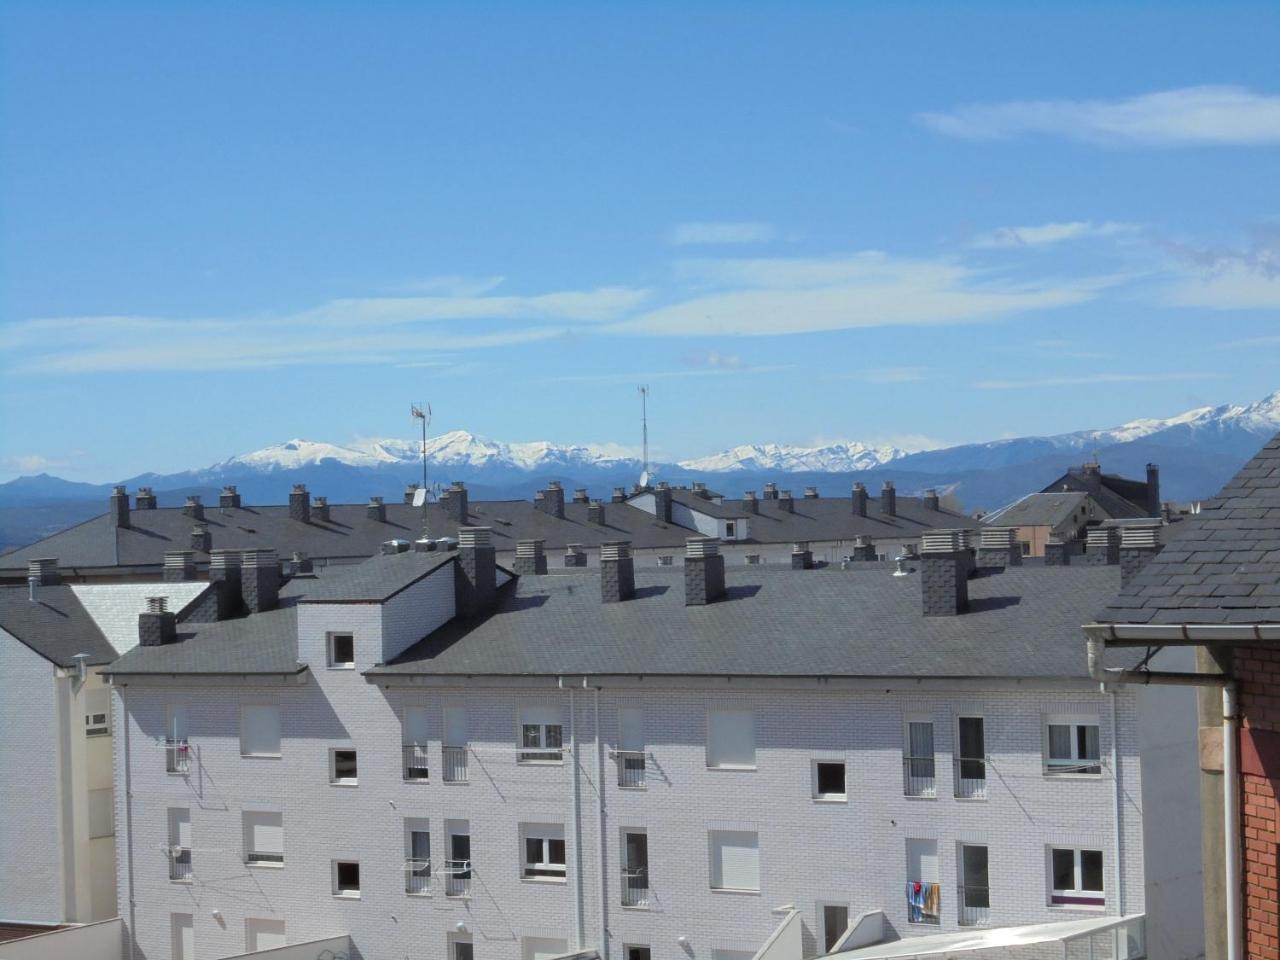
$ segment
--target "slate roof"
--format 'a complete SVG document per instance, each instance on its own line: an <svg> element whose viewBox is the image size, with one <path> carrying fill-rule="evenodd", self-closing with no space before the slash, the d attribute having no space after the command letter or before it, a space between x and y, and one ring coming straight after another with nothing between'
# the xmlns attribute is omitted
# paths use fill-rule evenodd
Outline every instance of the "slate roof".
<svg viewBox="0 0 1280 960"><path fill-rule="evenodd" d="M835 568L804 571L731 568L725 571L729 598L703 607L685 607L682 574L656 567L636 570L637 598L623 603L602 604L598 577L592 574L524 576L500 589L498 609L480 621L453 620L388 664L369 670L368 675L538 675L583 674L758 676L959 677L1086 677L1086 662L1078 639L1080 626L1118 582L1118 566L1018 567L970 581L971 611L955 617L923 617L919 574L895 579L890 565L866 562L846 571Z"/></svg>
<svg viewBox="0 0 1280 960"><path fill-rule="evenodd" d="M989 525L1014 526L1042 526L1055 527L1072 516L1088 500L1088 494L1078 491L1066 492L1045 492L1029 494L1009 505L985 516L982 522Z"/></svg>
<svg viewBox="0 0 1280 960"><path fill-rule="evenodd" d="M1133 480L1112 474L1099 474L1099 482L1096 489L1089 489L1090 484L1083 472L1073 469L1046 487L1042 492L1080 491L1089 493L1107 517L1120 519L1150 517L1146 505L1147 487L1145 481Z"/></svg>
<svg viewBox="0 0 1280 960"><path fill-rule="evenodd" d="M401 553L375 556L336 575L318 577L305 585L296 587L300 592L297 602L308 603L335 603L380 602L387 600L445 564L452 563L457 556L456 552L435 551L418 553L411 550Z"/></svg>
<svg viewBox="0 0 1280 960"><path fill-rule="evenodd" d="M1202 505L1201 512L1177 523L1170 541L1097 616L1098 621L1137 624L1236 624L1280 622L1280 434L1275 435L1214 498Z"/></svg>
<svg viewBox="0 0 1280 960"><path fill-rule="evenodd" d="M677 503L712 517L726 519L736 519L746 516L746 512L741 505L741 501L717 503L714 499L702 496L691 490L676 488L671 490L673 503Z"/></svg>
<svg viewBox="0 0 1280 960"><path fill-rule="evenodd" d="M75 654L87 653L89 665L107 664L116 658L115 650L68 585L39 586L36 601L30 600L27 586L0 586L0 627L49 661L61 667L75 666Z"/></svg>
<svg viewBox="0 0 1280 960"><path fill-rule="evenodd" d="M100 628L118 655L127 651L138 644L138 615L147 609L147 598L161 596L166 597L168 609L179 614L210 587L209 582L191 581L187 582L100 583L79 583L71 585L71 590L89 615Z"/></svg>

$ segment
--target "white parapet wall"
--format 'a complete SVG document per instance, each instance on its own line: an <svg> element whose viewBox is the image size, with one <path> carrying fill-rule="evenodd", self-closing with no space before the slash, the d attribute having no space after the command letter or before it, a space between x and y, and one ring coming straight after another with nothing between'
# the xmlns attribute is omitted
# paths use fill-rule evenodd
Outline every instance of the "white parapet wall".
<svg viewBox="0 0 1280 960"><path fill-rule="evenodd" d="M91 960L122 960L123 942L121 919L114 918L97 922L64 928L0 944L0 960Z"/></svg>
<svg viewBox="0 0 1280 960"><path fill-rule="evenodd" d="M346 935L294 944L250 953L240 954L227 960L260 960L326 960L348 960L351 953L350 938Z"/></svg>

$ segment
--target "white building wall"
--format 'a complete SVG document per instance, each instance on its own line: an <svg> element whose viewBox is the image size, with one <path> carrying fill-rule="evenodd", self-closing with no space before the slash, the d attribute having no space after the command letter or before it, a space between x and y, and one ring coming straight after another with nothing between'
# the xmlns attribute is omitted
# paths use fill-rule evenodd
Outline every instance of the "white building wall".
<svg viewBox="0 0 1280 960"><path fill-rule="evenodd" d="M684 504L672 501L672 520L675 524L689 529L708 537L722 537L724 532L722 522L711 516L694 510Z"/></svg>
<svg viewBox="0 0 1280 960"><path fill-rule="evenodd" d="M436 569L432 574L412 585L382 605L383 661L389 661L454 617L455 613L455 564L447 563Z"/></svg>
<svg viewBox="0 0 1280 960"><path fill-rule="evenodd" d="M129 686L138 957L167 957L170 913L193 913L200 956L224 956L242 950L245 918L284 918L290 942L351 932L356 957L439 956L460 921L473 938L477 957L518 960L524 936L575 940L576 865L580 859L586 946L598 945L602 903L597 852L599 783L605 786L604 868L609 950L618 958L623 944L648 944L661 955L677 955L676 937L688 937L688 956L708 960L716 949L757 950L778 924L770 909L791 902L801 911L806 953L817 952L817 903L849 903L850 916L880 908L901 935L956 930L957 842L989 845L994 924L1080 917L1081 912L1048 907L1045 845L1055 843L1102 848L1107 866L1108 912L1114 912L1109 703L1088 688L1066 693L1009 684L1001 692L841 690L815 683L756 690L740 682L691 690L646 683L600 694L601 776L597 776L593 692L574 692L581 813L580 857L575 851L572 752L566 764L529 766L516 763L516 732L521 705L563 703L568 742L568 692L547 684L536 690L479 684L379 690L351 671L319 671L306 683L257 688ZM437 878L432 898L411 897L404 892L405 817L428 818L436 864L446 858L445 820L469 820L475 875L471 900L446 899ZM1104 776L1055 780L1042 774L1042 713L1086 713L1099 717ZM1126 691L1119 700L1126 913L1143 910L1141 802L1135 698ZM707 833L709 829L755 829L760 835L761 891L757 894L712 892L708 880ZM724 703L755 711L757 770L729 772L706 769L707 708ZM960 801L950 795L954 717L974 710L985 716L990 764L987 801ZM938 840L944 918L941 927L907 925L905 895L907 838ZM922 712L935 718L939 800L902 797L903 717ZM570 876L565 884L521 880L519 825L531 822L564 824ZM642 707L651 762L645 791L622 790L607 750L616 742L619 707ZM277 760L239 757L239 702L276 698L282 705L283 755ZM619 847L623 827L647 829L654 907L648 911L619 906ZM283 869L245 867L242 861L241 813L276 809L284 811L286 863ZM196 767L188 778L165 775L162 751L142 746L162 735L168 702L187 703ZM401 773L401 717L408 706L425 706L431 723L430 782L404 782ZM443 784L439 776L444 708L465 705L471 749L469 783ZM167 880L166 807L191 810L195 884ZM810 765L815 758L846 759L848 803L812 801ZM360 859L363 891L359 901L332 897L330 863L335 857ZM327 749L348 743L359 750L359 786L330 786Z"/></svg>

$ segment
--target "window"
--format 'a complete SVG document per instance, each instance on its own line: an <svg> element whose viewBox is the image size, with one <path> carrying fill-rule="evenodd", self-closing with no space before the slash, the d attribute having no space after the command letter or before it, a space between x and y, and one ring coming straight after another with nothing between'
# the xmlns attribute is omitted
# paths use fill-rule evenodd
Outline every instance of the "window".
<svg viewBox="0 0 1280 960"><path fill-rule="evenodd" d="M906 742L904 746L904 794L910 797L936 797L934 738L933 724L931 720L908 720L906 727Z"/></svg>
<svg viewBox="0 0 1280 960"><path fill-rule="evenodd" d="M330 750L330 783L338 785L353 785L358 784L357 750L344 748Z"/></svg>
<svg viewBox="0 0 1280 960"><path fill-rule="evenodd" d="M725 539L731 540L736 539L736 525L735 521L725 521Z"/></svg>
<svg viewBox="0 0 1280 960"><path fill-rule="evenodd" d="M469 939L455 938L451 940L450 960L473 960L474 956L473 947L473 942Z"/></svg>
<svg viewBox="0 0 1280 960"><path fill-rule="evenodd" d="M941 889L938 876L938 845L935 839L908 839L906 843L907 865L906 901L908 923L938 925L941 918Z"/></svg>
<svg viewBox="0 0 1280 960"><path fill-rule="evenodd" d="M169 808L167 812L170 873L170 880L177 882L192 882L192 835L190 819L190 812L188 808Z"/></svg>
<svg viewBox="0 0 1280 960"><path fill-rule="evenodd" d="M445 708L444 714L445 728L445 738L442 748L442 778L445 783L468 783L468 727L465 707L452 706Z"/></svg>
<svg viewBox="0 0 1280 960"><path fill-rule="evenodd" d="M171 917L171 954L174 960L195 960L194 926L192 914L173 913Z"/></svg>
<svg viewBox="0 0 1280 960"><path fill-rule="evenodd" d="M523 960L552 960L552 958L563 956L569 953L568 941L563 939L532 937L523 937L521 955Z"/></svg>
<svg viewBox="0 0 1280 960"><path fill-rule="evenodd" d="M842 801L846 799L846 767L844 761L815 761L813 765L814 771L814 785L813 798L820 800L829 800Z"/></svg>
<svg viewBox="0 0 1280 960"><path fill-rule="evenodd" d="M449 837L449 857L445 865L445 888L446 896L457 897L467 897L470 893L472 870L472 865L470 857L471 839L469 832L469 823L465 821L448 821L445 826Z"/></svg>
<svg viewBox="0 0 1280 960"><path fill-rule="evenodd" d="M114 836L114 824L113 793L112 788L102 788L88 790L88 813L89 835L90 839Z"/></svg>
<svg viewBox="0 0 1280 960"><path fill-rule="evenodd" d="M1030 541L1019 541L1019 546L1022 557L1030 557L1032 553L1032 545Z"/></svg>
<svg viewBox="0 0 1280 960"><path fill-rule="evenodd" d="M646 945L624 944L623 951L624 960L651 960L651 954L650 947Z"/></svg>
<svg viewBox="0 0 1280 960"><path fill-rule="evenodd" d="M710 885L713 890L730 891L759 892L759 862L758 834L754 832L731 830L712 830L709 834L710 868Z"/></svg>
<svg viewBox="0 0 1280 960"><path fill-rule="evenodd" d="M963 715L957 719L957 744L955 796L959 798L984 799L986 795L986 771L984 718Z"/></svg>
<svg viewBox="0 0 1280 960"><path fill-rule="evenodd" d="M285 920L248 918L245 921L245 938L246 950L251 953L279 948L286 945L285 928Z"/></svg>
<svg viewBox="0 0 1280 960"><path fill-rule="evenodd" d="M358 862L352 861L333 861L333 895L337 897L360 898L360 866Z"/></svg>
<svg viewBox="0 0 1280 960"><path fill-rule="evenodd" d="M644 719L643 712L640 707L624 707L619 709L619 729L617 757L619 781L619 787L639 789L645 787L646 759Z"/></svg>
<svg viewBox="0 0 1280 960"><path fill-rule="evenodd" d="M354 638L352 634L346 633L333 633L328 635L329 667L337 669L354 669L355 664L354 645Z"/></svg>
<svg viewBox="0 0 1280 960"><path fill-rule="evenodd" d="M959 920L960 925L974 925L984 923L989 919L990 898L988 860L988 848L984 845L960 844L961 898Z"/></svg>
<svg viewBox="0 0 1280 960"><path fill-rule="evenodd" d="M280 708L274 705L247 704L242 706L241 717L241 754L245 757L279 757L281 753Z"/></svg>
<svg viewBox="0 0 1280 960"><path fill-rule="evenodd" d="M1045 774L1076 774L1101 775L1099 727L1095 719L1088 718L1051 717L1045 721Z"/></svg>
<svg viewBox="0 0 1280 960"><path fill-rule="evenodd" d="M521 711L519 762L532 762L562 761L563 729L559 708L527 708Z"/></svg>
<svg viewBox="0 0 1280 960"><path fill-rule="evenodd" d="M1051 848L1050 853L1051 891L1050 904L1065 906L1105 906L1103 852L1099 850L1065 848Z"/></svg>
<svg viewBox="0 0 1280 960"><path fill-rule="evenodd" d="M110 690L103 688L88 690L85 695L85 730L86 736L104 736L110 734Z"/></svg>
<svg viewBox="0 0 1280 960"><path fill-rule="evenodd" d="M253 812L247 811L242 814L245 861L246 865L265 866L281 866L284 862L284 837L282 812Z"/></svg>
<svg viewBox="0 0 1280 960"><path fill-rule="evenodd" d="M426 895L430 893L431 864L431 847L428 820L416 818L408 818L405 822L405 842L406 862L405 866L406 884L406 893L413 895Z"/></svg>
<svg viewBox="0 0 1280 960"><path fill-rule="evenodd" d="M822 939L824 944L824 952L829 953L833 951L836 945L849 926L848 904L821 904Z"/></svg>
<svg viewBox="0 0 1280 960"><path fill-rule="evenodd" d="M548 879L563 880L566 876L566 850L562 826L529 824L523 828L524 858L522 876L526 879Z"/></svg>
<svg viewBox="0 0 1280 960"><path fill-rule="evenodd" d="M405 781L422 782L429 780L428 743L429 735L427 710L423 707L409 707L405 710L402 727L403 777Z"/></svg>
<svg viewBox="0 0 1280 960"><path fill-rule="evenodd" d="M726 769L751 770L756 768L755 734L753 713L749 710L712 709L708 711L707 766L713 769Z"/></svg>
<svg viewBox="0 0 1280 960"><path fill-rule="evenodd" d="M647 833L642 830L624 830L622 837L622 907L648 908L649 904L649 870L647 844Z"/></svg>
<svg viewBox="0 0 1280 960"><path fill-rule="evenodd" d="M189 773L191 754L188 738L188 711L185 705L171 705L166 707L165 759L166 773L184 775Z"/></svg>

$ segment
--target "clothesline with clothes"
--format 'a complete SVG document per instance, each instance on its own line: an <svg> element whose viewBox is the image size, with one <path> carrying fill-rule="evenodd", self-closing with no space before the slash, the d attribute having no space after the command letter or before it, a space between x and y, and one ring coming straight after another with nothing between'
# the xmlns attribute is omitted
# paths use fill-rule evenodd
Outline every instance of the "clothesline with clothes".
<svg viewBox="0 0 1280 960"><path fill-rule="evenodd" d="M940 915L940 884L918 881L908 881L905 890L909 911L909 922L917 923L938 922Z"/></svg>

